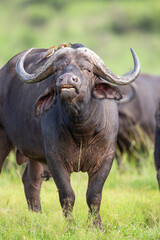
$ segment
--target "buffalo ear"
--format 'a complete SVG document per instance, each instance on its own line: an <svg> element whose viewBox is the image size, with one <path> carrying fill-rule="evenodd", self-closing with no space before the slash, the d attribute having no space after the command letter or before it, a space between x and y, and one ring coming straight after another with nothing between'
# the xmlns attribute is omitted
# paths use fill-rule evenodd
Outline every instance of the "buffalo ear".
<svg viewBox="0 0 160 240"><path fill-rule="evenodd" d="M41 94L39 98L37 100L35 106L35 115L38 116L42 114L46 111L53 107L55 104L55 91L52 87L48 87L43 94Z"/></svg>
<svg viewBox="0 0 160 240"><path fill-rule="evenodd" d="M111 85L108 83L102 82L100 82L96 84L93 91L93 96L98 99L111 99L120 100L122 97L122 95L119 89L118 88L118 87Z"/></svg>

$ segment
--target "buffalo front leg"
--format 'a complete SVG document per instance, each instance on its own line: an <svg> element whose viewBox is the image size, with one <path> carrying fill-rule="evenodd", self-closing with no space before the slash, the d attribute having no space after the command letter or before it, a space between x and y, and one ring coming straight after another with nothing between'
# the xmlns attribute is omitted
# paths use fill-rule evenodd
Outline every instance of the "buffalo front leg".
<svg viewBox="0 0 160 240"><path fill-rule="evenodd" d="M114 156L110 159L107 159L106 161L96 173L89 175L89 179L87 192L86 194L87 202L89 209L89 218L91 218L91 222L93 223L93 226L98 227L101 229L102 227L100 214L99 213L102 196L102 192L103 186L108 175L110 171L112 164Z"/></svg>
<svg viewBox="0 0 160 240"><path fill-rule="evenodd" d="M70 179L69 176L65 176L63 180L65 180L60 182L60 184L56 179L55 182L58 188L59 193L59 197L61 205L63 211L64 217L71 219L71 215L73 208L75 200L75 195L70 183Z"/></svg>
<svg viewBox="0 0 160 240"><path fill-rule="evenodd" d="M70 179L70 174L57 159L56 161L54 161L48 162L48 166L51 172L52 176L54 180L58 190L60 203L65 217L71 219L71 212L72 212L75 200L75 195L73 190L71 186ZM54 166L53 164L54 162Z"/></svg>
<svg viewBox="0 0 160 240"><path fill-rule="evenodd" d="M40 197L40 193L41 185L43 181L43 177L42 177L44 170L42 164L38 162L32 160L28 160L28 162L26 168L22 177L22 179L24 186L25 194L29 209L30 210L37 212L41 211Z"/></svg>

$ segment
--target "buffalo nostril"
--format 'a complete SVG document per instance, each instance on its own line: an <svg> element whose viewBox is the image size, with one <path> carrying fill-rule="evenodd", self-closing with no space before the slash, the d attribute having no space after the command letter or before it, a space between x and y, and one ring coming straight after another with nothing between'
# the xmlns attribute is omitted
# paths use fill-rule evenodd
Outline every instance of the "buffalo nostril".
<svg viewBox="0 0 160 240"><path fill-rule="evenodd" d="M78 81L78 77L74 76L72 77L72 81L77 82Z"/></svg>

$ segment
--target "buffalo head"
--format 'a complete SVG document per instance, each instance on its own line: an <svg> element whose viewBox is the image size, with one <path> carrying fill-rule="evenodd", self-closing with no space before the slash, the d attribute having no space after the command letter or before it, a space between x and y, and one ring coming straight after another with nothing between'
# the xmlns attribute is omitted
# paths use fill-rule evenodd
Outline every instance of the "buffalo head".
<svg viewBox="0 0 160 240"><path fill-rule="evenodd" d="M26 83L36 83L41 81L48 77L48 76L53 75L54 80L52 86L49 86L43 94L39 98L36 105L36 112L38 113L48 109L54 105L55 99L55 95L59 95L62 102L74 103L88 97L89 100L91 93L94 98L103 99L105 98L118 100L122 98L122 96L118 88L110 84L125 85L130 83L135 80L139 73L140 69L140 64L135 52L131 49L134 61L134 70L125 76L120 76L116 75L107 67L99 56L95 53L81 44L72 44L71 47L60 48L44 62L44 65L37 70L36 69L36 73L30 74L26 72L24 68L24 64L26 57L30 52L34 51L34 49L30 49L21 55L17 63L16 68L17 73L21 80Z"/></svg>

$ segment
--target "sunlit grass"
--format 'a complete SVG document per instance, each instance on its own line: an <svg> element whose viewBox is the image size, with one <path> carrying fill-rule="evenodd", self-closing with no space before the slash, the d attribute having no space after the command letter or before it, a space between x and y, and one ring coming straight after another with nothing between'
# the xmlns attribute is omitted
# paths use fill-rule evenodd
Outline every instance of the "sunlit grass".
<svg viewBox="0 0 160 240"><path fill-rule="evenodd" d="M153 149L151 149L150 154L147 158L140 154L141 163L138 169L133 161L129 162L125 154L123 161L124 165L123 171L118 171L116 162L114 162L111 172L104 186L100 211L103 224L103 231L96 229L92 229L87 221L88 213L88 208L86 202L86 192L88 181L87 174L77 173L72 174L72 184L76 196L76 200L73 212L74 222L69 224L63 217L57 190L53 180L47 182L43 182L41 192L42 215L29 212L28 210L21 178L24 167L17 166L15 162L13 152L0 177L0 239L29 240L52 239L73 239L78 240L89 239L107 239L111 240L118 239L160 239L160 200L155 168L154 169ZM31 47L42 48L48 48L53 45L57 45L62 42L80 42L84 44L95 51L116 74L123 74L133 67L131 54L129 48L132 47L138 55L141 63L141 71L156 74L160 74L159 62L160 48L159 40L160 36L159 17L160 1L144 1L140 0L132 1L125 0L121 1L54 1L50 0L42 1L29 1L21 0L7 1L0 1L1 28L0 29L0 67L13 56L19 52ZM142 31L139 26L146 23L151 18L150 23L154 23L150 31Z"/></svg>
<svg viewBox="0 0 160 240"><path fill-rule="evenodd" d="M15 173L10 176L8 168L2 172L0 179L0 239L159 239L160 237L160 207L160 200L158 186L156 179L156 172L154 168L153 155L153 149L148 159L145 160L138 169L127 161L126 156L124 160L125 171L121 172L118 171L116 162L114 162L111 172L104 186L100 211L103 224L103 231L89 227L89 222L87 222L88 214L88 208L86 202L86 192L88 180L87 174L83 173L76 173L72 174L71 182L76 196L76 200L73 212L74 222L69 224L63 217L57 190L52 179L47 182L43 182L41 192L42 215L29 212L27 206L24 194L23 186L21 180L20 168L16 166Z"/></svg>

